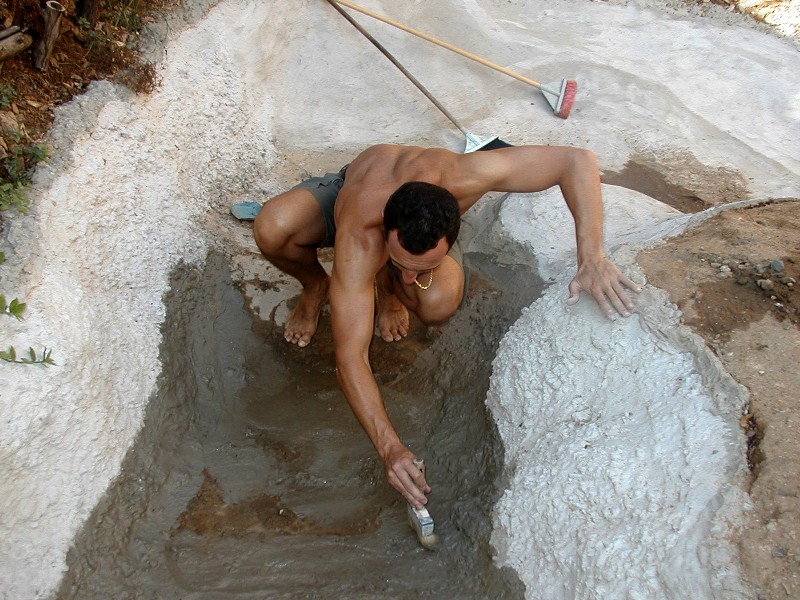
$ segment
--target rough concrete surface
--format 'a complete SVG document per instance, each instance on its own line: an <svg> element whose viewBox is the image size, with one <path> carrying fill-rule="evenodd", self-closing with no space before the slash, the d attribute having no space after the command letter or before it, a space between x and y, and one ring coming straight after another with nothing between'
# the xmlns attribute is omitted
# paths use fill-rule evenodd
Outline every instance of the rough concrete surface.
<svg viewBox="0 0 800 600"><path fill-rule="evenodd" d="M157 358L169 273L182 261L200 265L210 247L229 243L218 236L229 205L243 199L264 199L305 174L329 171L370 143L393 142L462 148L462 137L400 74L323 1L305 0L276 3L229 0L191 12L191 18L162 32L165 46L157 46L161 87L144 98L102 82L60 110L52 135L53 160L37 170L30 215L10 222L4 238L3 293L26 297L26 321L1 321L3 344L26 348L33 340L52 349L57 366L45 369L0 365L3 425L0 435L1 593L5 599L51 597L66 568L65 557L75 535L115 477L139 429L161 367ZM498 560L515 568L530 597L737 598L749 594L741 577L732 526L745 506L739 486L746 443L734 434L746 398L697 339L684 332L666 298L651 288L641 299L641 313L626 321L602 322L587 299L570 311L562 303L571 265L562 251L572 232L563 231L552 249L521 224L532 214L522 201L507 232L498 224L498 236L532 238L553 284L512 329L499 352L489 400L506 446L509 486L495 512ZM619 171L632 159L656 165L676 183L731 202L730 190L749 198L800 197L800 58L796 42L719 7L692 8L648 2L612 3L479 0L405 3L372 0L364 4L542 81L575 78L580 84L574 110L566 122L553 117L536 90L394 29L360 19L471 131L498 134L511 143L576 144L594 149L603 171ZM607 192L608 215L645 215L649 225L670 220L669 211L648 200ZM631 247L623 246L613 256L635 273ZM652 235L614 238L617 244L653 243Z"/></svg>

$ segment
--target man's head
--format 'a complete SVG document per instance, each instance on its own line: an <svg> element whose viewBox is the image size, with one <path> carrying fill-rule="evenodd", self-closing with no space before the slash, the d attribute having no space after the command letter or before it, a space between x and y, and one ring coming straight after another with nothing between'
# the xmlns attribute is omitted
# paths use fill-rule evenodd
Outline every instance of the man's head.
<svg viewBox="0 0 800 600"><path fill-rule="evenodd" d="M449 191L439 186L423 182L408 182L399 187L390 197L384 209L384 228L387 241L391 232L396 230L398 239L402 247L412 254L422 254L436 247L441 239L445 238L449 248L455 243L460 227L460 217L458 203Z"/></svg>

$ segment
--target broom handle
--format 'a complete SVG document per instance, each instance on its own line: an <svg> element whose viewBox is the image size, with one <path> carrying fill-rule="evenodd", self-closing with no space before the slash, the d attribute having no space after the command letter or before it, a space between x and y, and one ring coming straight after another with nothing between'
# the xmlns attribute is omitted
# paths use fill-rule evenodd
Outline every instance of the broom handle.
<svg viewBox="0 0 800 600"><path fill-rule="evenodd" d="M420 82L381 44L352 18L346 11L339 6L335 0L327 0L331 5L363 35L413 83L451 122L457 128L466 135L469 133L460 125L453 116L427 89L424 85Z"/></svg>
<svg viewBox="0 0 800 600"><path fill-rule="evenodd" d="M516 73L508 69L472 53L467 51L422 32L412 28L353 3L348 0L332 0L338 3L407 32L454 52L525 83L541 89L540 83Z"/></svg>

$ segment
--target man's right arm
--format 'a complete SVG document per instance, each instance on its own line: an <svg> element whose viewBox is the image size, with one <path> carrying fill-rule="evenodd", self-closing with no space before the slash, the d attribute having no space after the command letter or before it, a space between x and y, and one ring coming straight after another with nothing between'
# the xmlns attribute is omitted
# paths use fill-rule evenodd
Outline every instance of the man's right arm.
<svg viewBox="0 0 800 600"><path fill-rule="evenodd" d="M413 464L415 457L403 444L391 423L369 363L369 349L374 329L374 278L383 256L383 239L360 241L368 245L362 248L355 239L351 244L339 243L336 249L337 254L331 279L330 294L331 316L339 384L350 406L384 463L388 482L418 509L427 501L425 496L430 490L420 469ZM341 240L343 236L340 231L337 235ZM378 260L368 258L377 256Z"/></svg>

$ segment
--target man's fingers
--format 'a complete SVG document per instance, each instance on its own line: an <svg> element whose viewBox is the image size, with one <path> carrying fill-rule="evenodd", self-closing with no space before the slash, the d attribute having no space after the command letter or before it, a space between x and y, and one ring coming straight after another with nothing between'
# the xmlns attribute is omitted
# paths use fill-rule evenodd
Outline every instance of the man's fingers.
<svg viewBox="0 0 800 600"><path fill-rule="evenodd" d="M424 474L410 459L405 459L395 464L387 470L387 478L392 486L405 497L404 498L416 508L422 508L427 502L426 493L430 493L431 489L427 484Z"/></svg>
<svg viewBox="0 0 800 600"><path fill-rule="evenodd" d="M570 283L568 287L570 295L566 302L569 305L573 305L578 302L579 298L580 298L581 286L574 278Z"/></svg>
<svg viewBox="0 0 800 600"><path fill-rule="evenodd" d="M623 285L629 289L636 293L640 293L643 291L643 287L626 276L621 274L620 280Z"/></svg>
<svg viewBox="0 0 800 600"><path fill-rule="evenodd" d="M633 312L635 308L635 304L629 296L626 291L624 287L618 283L613 284L614 291L626 309L628 313ZM629 288L635 291L638 288ZM629 314L622 313L626 315L624 316L629 316Z"/></svg>

